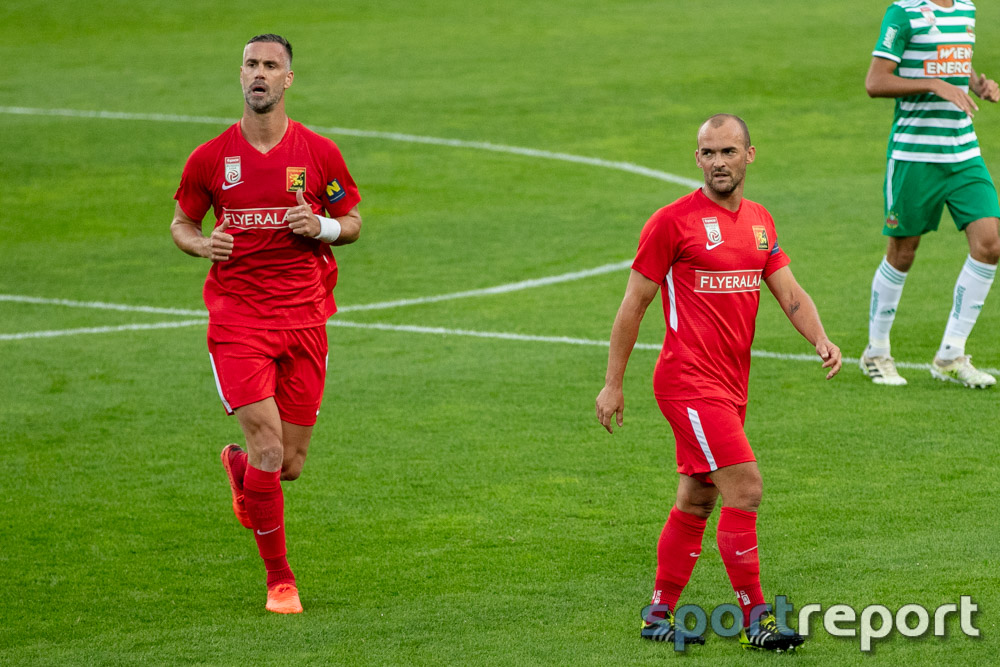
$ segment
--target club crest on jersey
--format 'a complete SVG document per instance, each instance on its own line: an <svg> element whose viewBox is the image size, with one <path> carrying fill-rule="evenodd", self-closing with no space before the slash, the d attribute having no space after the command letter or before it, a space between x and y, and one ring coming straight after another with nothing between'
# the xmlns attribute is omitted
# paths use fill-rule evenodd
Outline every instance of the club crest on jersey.
<svg viewBox="0 0 1000 667"><path fill-rule="evenodd" d="M286 167L286 188L287 192L305 191L306 183L306 167Z"/></svg>
<svg viewBox="0 0 1000 667"><path fill-rule="evenodd" d="M756 241L756 246L758 250L769 250L769 243L766 228L763 226L755 225L751 227Z"/></svg>
<svg viewBox="0 0 1000 667"><path fill-rule="evenodd" d="M335 202L346 196L346 191L342 188L337 179L332 179L326 186L326 195L329 202Z"/></svg>
<svg viewBox="0 0 1000 667"><path fill-rule="evenodd" d="M929 34L940 34L940 29L936 26L937 18L932 8L925 7L920 10L923 17L930 27Z"/></svg>
<svg viewBox="0 0 1000 667"><path fill-rule="evenodd" d="M226 183L233 184L238 183L241 179L241 159L238 155L234 157L224 157L224 179Z"/></svg>
<svg viewBox="0 0 1000 667"><path fill-rule="evenodd" d="M708 217L702 219L707 235L709 243L714 244L718 244L722 242L721 230L718 221L717 217Z"/></svg>

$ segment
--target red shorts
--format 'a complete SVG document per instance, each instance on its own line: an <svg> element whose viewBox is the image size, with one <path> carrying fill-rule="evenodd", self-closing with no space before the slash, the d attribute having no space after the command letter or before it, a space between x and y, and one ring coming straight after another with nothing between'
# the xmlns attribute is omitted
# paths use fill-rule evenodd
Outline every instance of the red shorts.
<svg viewBox="0 0 1000 667"><path fill-rule="evenodd" d="M228 415L243 406L273 397L282 420L296 425L311 426L315 424L324 390L328 351L326 326L289 330L266 330L214 324L210 322L208 329L208 348L218 391Z"/></svg>
<svg viewBox="0 0 1000 667"><path fill-rule="evenodd" d="M724 399L709 399L669 400L657 399L660 409L672 427L676 442L676 456L679 473L704 479L707 474L719 468L756 460L743 429L747 407Z"/></svg>

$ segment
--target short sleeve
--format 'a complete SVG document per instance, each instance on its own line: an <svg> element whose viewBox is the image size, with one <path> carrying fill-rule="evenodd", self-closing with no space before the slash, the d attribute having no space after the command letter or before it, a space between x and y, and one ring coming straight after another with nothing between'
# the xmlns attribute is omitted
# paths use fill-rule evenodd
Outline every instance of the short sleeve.
<svg viewBox="0 0 1000 667"><path fill-rule="evenodd" d="M905 10L894 4L887 9L882 22L879 38L872 55L876 57L887 59L897 63L901 62L903 53L911 35L910 21Z"/></svg>
<svg viewBox="0 0 1000 667"><path fill-rule="evenodd" d="M202 152L197 148L189 157L183 170L180 183L174 197L186 215L196 221L201 221L206 213L212 205L212 196L206 186L207 181L204 177L205 170L203 166Z"/></svg>
<svg viewBox="0 0 1000 667"><path fill-rule="evenodd" d="M360 202L361 198L354 180L348 170L341 153L336 145L331 142L326 158L326 177L327 181L324 185L324 191L321 199L324 207L331 216L336 217L345 215Z"/></svg>
<svg viewBox="0 0 1000 667"><path fill-rule="evenodd" d="M772 224L771 228L773 240L765 266L761 278L766 279L776 271L790 264L790 259L781 249L777 239L777 234Z"/></svg>
<svg viewBox="0 0 1000 667"><path fill-rule="evenodd" d="M675 251L674 233L676 224L672 217L661 209L646 222L641 233L637 252L631 268L657 284L663 284L673 262Z"/></svg>

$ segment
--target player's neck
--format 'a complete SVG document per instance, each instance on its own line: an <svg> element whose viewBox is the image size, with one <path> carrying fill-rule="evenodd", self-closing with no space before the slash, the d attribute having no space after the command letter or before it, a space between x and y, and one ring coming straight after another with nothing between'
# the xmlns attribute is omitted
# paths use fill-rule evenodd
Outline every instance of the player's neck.
<svg viewBox="0 0 1000 667"><path fill-rule="evenodd" d="M742 182L739 186L727 195L723 196L706 186L702 186L701 189L704 195L714 203L727 210L734 212L738 211L742 202L743 185Z"/></svg>
<svg viewBox="0 0 1000 667"><path fill-rule="evenodd" d="M935 4L944 8L950 8L954 6L954 0L929 0L934 4Z"/></svg>
<svg viewBox="0 0 1000 667"><path fill-rule="evenodd" d="M244 137L250 145L262 153L268 152L279 143L287 130L289 120L282 105L265 114L259 114L247 108L244 109L244 113L240 123L241 130Z"/></svg>

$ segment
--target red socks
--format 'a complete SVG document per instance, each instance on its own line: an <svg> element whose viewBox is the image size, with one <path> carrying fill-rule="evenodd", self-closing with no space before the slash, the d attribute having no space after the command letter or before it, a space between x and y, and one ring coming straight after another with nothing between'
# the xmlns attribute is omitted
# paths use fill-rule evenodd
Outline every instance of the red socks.
<svg viewBox="0 0 1000 667"><path fill-rule="evenodd" d="M701 551L702 539L706 524L706 519L684 512L675 507L671 511L659 539L657 551L657 568L652 605L665 605L675 611L680 594L688 582ZM653 612L654 616L665 617L665 612Z"/></svg>
<svg viewBox="0 0 1000 667"><path fill-rule="evenodd" d="M265 472L247 464L244 480L244 502L254 528L254 535L267 571L267 584L269 588L279 583L294 583L295 579L286 559L285 533L282 489L280 483L280 471Z"/></svg>
<svg viewBox="0 0 1000 667"><path fill-rule="evenodd" d="M723 506L717 530L717 541L720 553L743 614L744 627L749 627L751 610L756 606L765 604L761 588L756 523L757 513Z"/></svg>

